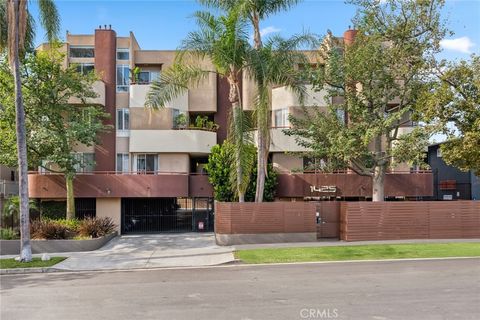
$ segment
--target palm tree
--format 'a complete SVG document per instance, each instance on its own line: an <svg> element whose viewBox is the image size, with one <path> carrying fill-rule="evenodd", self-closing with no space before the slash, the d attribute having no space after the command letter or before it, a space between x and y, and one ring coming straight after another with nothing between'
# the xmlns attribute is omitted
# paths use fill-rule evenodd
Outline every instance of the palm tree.
<svg viewBox="0 0 480 320"><path fill-rule="evenodd" d="M230 10L227 15L218 17L206 12L197 12L195 15L199 29L199 31L191 32L183 42L173 65L163 73L158 81L154 82L147 96L146 107L161 108L169 101L187 91L189 87L196 86L210 74L213 73L225 78L230 85L229 98L232 108L229 132L229 138L235 146L235 169L231 179L235 182L239 202L244 202L244 196L249 182L250 172L254 161L247 149L249 136L246 129L247 121L243 111L239 84L242 72L246 66L247 57L252 50L248 42L245 22L239 14L238 10ZM210 61L214 67L209 69L200 67L205 60Z"/></svg>
<svg viewBox="0 0 480 320"><path fill-rule="evenodd" d="M0 0L0 51L8 51L8 59L14 76L15 86L16 127L19 181L20 213L20 223L21 245L20 260L27 262L32 260L30 241L29 218L28 175L27 155L25 121L25 115L23 103L22 88L20 73L21 57L25 50L33 47L34 23L28 9L28 2L25 0ZM38 3L40 15L40 21L46 32L47 37L49 41L53 41L58 33L59 29L59 16L53 0L39 0Z"/></svg>
<svg viewBox="0 0 480 320"><path fill-rule="evenodd" d="M280 85L292 85L291 81L284 83L272 83L268 81L268 76L265 77L265 70L259 70L263 74L255 78L258 92L256 98L257 102L255 107L257 132L257 176L255 202L263 202L265 180L267 173L267 164L270 145L270 137L269 133L270 121L269 112L270 104L269 96L265 90L269 89L265 87L273 84ZM207 6L220 8L227 11L234 9L238 10L242 16L249 20L253 28L254 33L253 37L254 43L254 49L258 51L262 49L263 45L260 29L260 21L277 12L288 9L300 2L300 0L199 0L199 2ZM293 68L295 64L291 64L290 68ZM265 53L259 53L259 55L267 54Z"/></svg>

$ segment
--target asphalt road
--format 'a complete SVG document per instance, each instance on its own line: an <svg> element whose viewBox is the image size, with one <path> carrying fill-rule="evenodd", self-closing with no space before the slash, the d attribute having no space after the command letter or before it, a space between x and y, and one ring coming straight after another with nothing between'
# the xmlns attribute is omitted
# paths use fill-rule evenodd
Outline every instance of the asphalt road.
<svg viewBox="0 0 480 320"><path fill-rule="evenodd" d="M317 319L480 319L480 259L453 260L377 262L224 267L220 268L137 271L133 272L59 273L20 275L6 275L1 277L1 319L86 319L90 320L103 319Z"/></svg>

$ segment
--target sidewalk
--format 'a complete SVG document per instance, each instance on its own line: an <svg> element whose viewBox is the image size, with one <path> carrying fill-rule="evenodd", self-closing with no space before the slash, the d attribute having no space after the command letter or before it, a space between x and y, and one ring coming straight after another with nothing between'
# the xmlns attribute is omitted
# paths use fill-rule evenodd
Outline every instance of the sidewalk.
<svg viewBox="0 0 480 320"><path fill-rule="evenodd" d="M120 236L113 239L103 247L95 251L85 252L57 253L49 253L50 256L61 256L69 258L50 268L65 271L119 270L170 267L189 267L217 265L234 261L233 248L229 247L221 247L216 245L213 233L188 233L186 234L163 234ZM13 256L2 256L2 258L15 257Z"/></svg>
<svg viewBox="0 0 480 320"><path fill-rule="evenodd" d="M417 239L415 240L394 240L372 241L362 241L350 242L335 240L321 240L314 242L303 242L281 243L253 244L234 245L230 247L236 250L261 249L274 248L281 248L304 247L316 247L339 246L377 245L384 244L403 244L426 243L476 243L480 243L480 239Z"/></svg>

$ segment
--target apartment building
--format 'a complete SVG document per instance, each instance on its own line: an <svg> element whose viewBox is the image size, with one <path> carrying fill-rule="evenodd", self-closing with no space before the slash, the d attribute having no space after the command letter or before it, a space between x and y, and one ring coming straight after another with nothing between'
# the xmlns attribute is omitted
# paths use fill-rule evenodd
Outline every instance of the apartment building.
<svg viewBox="0 0 480 320"><path fill-rule="evenodd" d="M110 132L103 133L100 138L101 143L93 147L77 146L78 157L91 164L81 169L74 182L75 191L78 207L97 215L112 217L122 233L159 231L202 230L212 229L213 223L213 190L203 169L212 146L225 140L230 107L227 82L213 74L198 86L172 101L164 109L154 110L143 107L151 83L174 61L175 51L163 50L142 50L133 33L126 37L120 37L108 26L100 26L92 35L76 35L68 33L63 48L67 54L66 64L75 64L80 72L95 71L101 79L93 86L99 96L90 102L103 106L110 116L107 122L116 128ZM309 167L301 152L308 151L296 144L294 138L284 134L283 130L289 127L288 115L300 113L301 107L297 97L285 87L272 88L271 162L280 175L277 194L279 200L303 200L307 198L368 197L371 188L367 178L351 174L320 174L303 172ZM428 182L431 176L425 175L388 176L386 194L390 196L415 197L432 194ZM66 195L63 177L52 174L31 174L29 178L30 195L43 201L62 200ZM244 76L242 83L242 92L245 110L253 110L254 84ZM319 108L326 107L325 92L314 92L311 88L305 105ZM328 191L319 191L321 186L329 186Z"/></svg>

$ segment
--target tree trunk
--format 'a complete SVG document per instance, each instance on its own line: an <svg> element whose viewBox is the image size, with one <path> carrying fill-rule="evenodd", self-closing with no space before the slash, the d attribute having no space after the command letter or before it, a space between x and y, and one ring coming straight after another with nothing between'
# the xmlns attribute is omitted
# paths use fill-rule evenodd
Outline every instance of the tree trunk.
<svg viewBox="0 0 480 320"><path fill-rule="evenodd" d="M254 49L258 50L262 47L262 43L260 30L259 23L259 17L257 12L254 12L252 22L254 30Z"/></svg>
<svg viewBox="0 0 480 320"><path fill-rule="evenodd" d="M256 185L255 202L263 202L265 183L267 171L267 161L269 150L269 142L267 142L268 126L268 119L264 119L264 114L259 110L257 110L257 146L258 144L257 153L257 176ZM252 22L254 30L254 48L259 51L262 47L262 42L261 38L258 13L254 11ZM268 118L268 111L267 116Z"/></svg>
<svg viewBox="0 0 480 320"><path fill-rule="evenodd" d="M233 77L228 79L230 87L229 94L229 100L232 106L232 112L234 131L235 154L236 178L236 186L239 202L244 202L245 193L243 190L242 182L243 176L242 159L242 155L241 153L243 149L241 145L243 142L243 136L239 136L239 134L243 134L243 127L242 120L239 116L242 111L241 106L239 102L238 90L237 85L237 81ZM233 71L232 74L236 74Z"/></svg>
<svg viewBox="0 0 480 320"><path fill-rule="evenodd" d="M67 173L66 175L65 173L66 185L67 196L66 213L66 219L70 220L75 218L75 204L74 191L73 182L74 176L71 174Z"/></svg>
<svg viewBox="0 0 480 320"><path fill-rule="evenodd" d="M11 58L10 62L13 70L15 85L15 98L16 120L17 148L19 179L20 216L20 233L21 237L20 258L22 262L28 262L32 260L30 240L29 209L28 182L27 148L26 143L25 114L23 103L22 86L20 72L19 49L19 1L17 0L13 3L14 8L13 21L14 42L9 45L13 45Z"/></svg>
<svg viewBox="0 0 480 320"><path fill-rule="evenodd" d="M386 162L383 158L382 145L382 136L376 136L374 142L375 164L374 171L372 179L372 201L384 201L384 183L386 171Z"/></svg>

